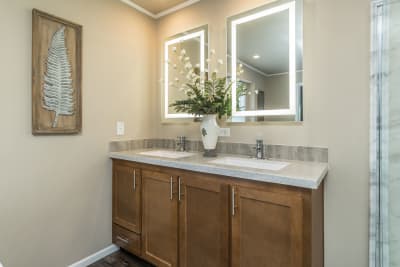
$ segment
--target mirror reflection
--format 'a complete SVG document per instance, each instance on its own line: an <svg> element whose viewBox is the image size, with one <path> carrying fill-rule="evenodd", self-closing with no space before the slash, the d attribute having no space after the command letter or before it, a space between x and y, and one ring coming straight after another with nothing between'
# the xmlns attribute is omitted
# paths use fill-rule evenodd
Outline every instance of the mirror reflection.
<svg viewBox="0 0 400 267"><path fill-rule="evenodd" d="M234 82L232 89L233 102L232 107L233 113L232 122L274 120L298 121L302 119L303 62L302 51L302 1L296 1L279 1L272 5L268 5L249 12L232 17L228 21L229 36L228 41L228 72ZM243 73L237 73L239 66L243 68Z"/></svg>
<svg viewBox="0 0 400 267"><path fill-rule="evenodd" d="M190 79L187 75L186 67L193 67L199 71L204 72L206 62L205 55L207 55L208 29L207 25L177 35L168 39L165 43L165 48L164 86L164 108L165 118L190 118L194 116L190 114L176 112L174 108L170 106L173 103L178 100L182 100L186 98L183 85L184 85L186 80ZM184 61L184 64L179 63Z"/></svg>

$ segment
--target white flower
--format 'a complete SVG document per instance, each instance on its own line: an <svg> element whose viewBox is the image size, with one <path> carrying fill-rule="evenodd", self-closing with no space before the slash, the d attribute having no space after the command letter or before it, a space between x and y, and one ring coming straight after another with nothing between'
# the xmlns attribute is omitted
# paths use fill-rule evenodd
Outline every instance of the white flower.
<svg viewBox="0 0 400 267"><path fill-rule="evenodd" d="M196 68L200 68L200 64L198 62L195 66Z"/></svg>
<svg viewBox="0 0 400 267"><path fill-rule="evenodd" d="M218 62L218 64L223 65L224 63L222 59L219 59Z"/></svg>
<svg viewBox="0 0 400 267"><path fill-rule="evenodd" d="M184 60L186 61L190 61L190 57L185 57Z"/></svg>
<svg viewBox="0 0 400 267"><path fill-rule="evenodd" d="M179 82L179 78L175 78L175 82Z"/></svg>
<svg viewBox="0 0 400 267"><path fill-rule="evenodd" d="M239 68L243 68L243 64L239 64Z"/></svg>
<svg viewBox="0 0 400 267"><path fill-rule="evenodd" d="M210 55L214 55L216 53L215 49L211 49L210 53L212 54Z"/></svg>
<svg viewBox="0 0 400 267"><path fill-rule="evenodd" d="M174 64L173 67L175 69L177 69L177 64Z"/></svg>
<svg viewBox="0 0 400 267"><path fill-rule="evenodd" d="M208 58L206 61L208 63L212 62L210 61L212 60Z"/></svg>
<svg viewBox="0 0 400 267"><path fill-rule="evenodd" d="M177 47L175 46L172 48L173 52L176 52L177 51Z"/></svg>
<svg viewBox="0 0 400 267"><path fill-rule="evenodd" d="M184 49L181 50L181 54L182 56L186 55L186 50Z"/></svg>
<svg viewBox="0 0 400 267"><path fill-rule="evenodd" d="M188 69L192 69L192 65L189 61L188 63L186 63L185 67L184 65L185 69L190 70Z"/></svg>

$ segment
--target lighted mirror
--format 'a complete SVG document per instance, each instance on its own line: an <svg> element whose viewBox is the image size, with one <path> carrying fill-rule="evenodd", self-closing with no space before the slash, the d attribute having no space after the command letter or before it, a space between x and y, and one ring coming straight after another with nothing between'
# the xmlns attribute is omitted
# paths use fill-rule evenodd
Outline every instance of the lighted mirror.
<svg viewBox="0 0 400 267"><path fill-rule="evenodd" d="M302 23L303 18L302 1L278 1L228 19L228 73L233 81L232 90L232 122L261 121L302 121L303 69L303 63L302 48L303 44Z"/></svg>
<svg viewBox="0 0 400 267"><path fill-rule="evenodd" d="M164 45L164 85L164 119L194 118L192 114L182 113L177 113L173 107L169 106L177 100L182 100L187 97L182 86L188 78L186 77L188 72L184 70L186 64L189 64L203 73L204 73L206 66L206 56L208 53L208 26L204 26L173 36L166 41ZM184 64L178 63L185 60Z"/></svg>

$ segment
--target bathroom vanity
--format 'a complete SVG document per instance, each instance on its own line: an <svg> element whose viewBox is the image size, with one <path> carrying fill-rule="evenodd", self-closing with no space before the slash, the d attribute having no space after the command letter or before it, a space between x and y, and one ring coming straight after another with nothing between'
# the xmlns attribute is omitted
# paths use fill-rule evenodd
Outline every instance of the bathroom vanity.
<svg viewBox="0 0 400 267"><path fill-rule="evenodd" d="M242 166L230 166L229 158L219 154L220 162L202 157L200 153L192 153L181 158L148 154L142 150L110 153L113 160L113 243L157 266L179 266L184 267L227 266L258 267L262 266L303 267L323 267L323 200L323 179L326 175L328 167L326 163L289 161L278 167L279 162L269 162L266 168L248 166L245 157ZM241 161L240 156L232 158Z"/></svg>

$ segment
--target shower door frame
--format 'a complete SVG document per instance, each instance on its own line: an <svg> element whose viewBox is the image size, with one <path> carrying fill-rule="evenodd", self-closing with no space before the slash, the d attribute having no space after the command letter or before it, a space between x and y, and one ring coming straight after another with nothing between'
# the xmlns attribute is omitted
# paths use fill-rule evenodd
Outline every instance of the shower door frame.
<svg viewBox="0 0 400 267"><path fill-rule="evenodd" d="M387 54L388 48L389 28L388 19L390 4L394 1L382 0L371 0L371 75L370 79L371 101L370 150L370 215L369 238L369 267L390 267L388 214L389 216L388 187L388 180L387 167L388 161L386 153L387 149L388 130L385 121L388 115L388 107L383 103L387 103L388 93L388 86L387 79L389 71Z"/></svg>

